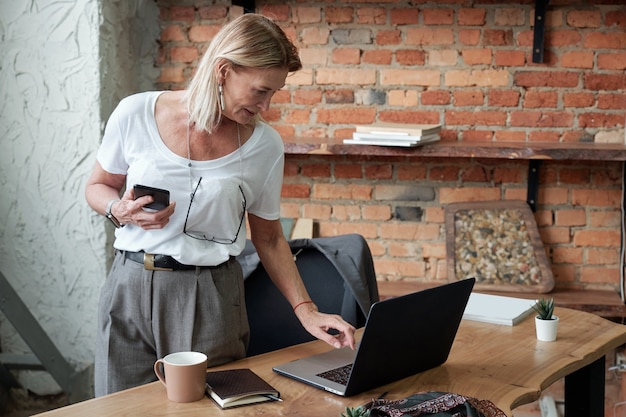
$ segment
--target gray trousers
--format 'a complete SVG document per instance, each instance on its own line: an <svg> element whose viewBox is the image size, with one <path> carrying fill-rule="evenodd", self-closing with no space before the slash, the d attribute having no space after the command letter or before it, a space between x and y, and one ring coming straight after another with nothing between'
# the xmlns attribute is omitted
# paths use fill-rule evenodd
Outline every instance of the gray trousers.
<svg viewBox="0 0 626 417"><path fill-rule="evenodd" d="M208 366L214 366L245 357L249 334L249 330L245 307L243 279L240 264L234 259L218 267L179 271L155 271L145 270L143 265L124 258L123 252L117 252L111 270L100 294L95 365L95 395L100 396L157 380L153 370L154 361L170 353L178 351L199 351L208 355Z"/></svg>

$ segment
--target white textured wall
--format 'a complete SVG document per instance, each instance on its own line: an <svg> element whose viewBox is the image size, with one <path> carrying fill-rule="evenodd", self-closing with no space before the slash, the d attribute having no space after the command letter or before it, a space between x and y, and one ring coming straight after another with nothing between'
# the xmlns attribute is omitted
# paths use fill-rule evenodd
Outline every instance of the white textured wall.
<svg viewBox="0 0 626 417"><path fill-rule="evenodd" d="M104 219L91 212L84 199L84 185L93 165L104 122L119 99L132 92L150 88L158 33L156 3L148 0L93 0L53 1L0 0L0 270L69 362L77 364L93 362L97 299L108 268L111 230ZM4 353L30 353L29 349L4 315L0 313L0 350ZM59 389L46 372L20 372L19 379L25 387L43 395Z"/></svg>

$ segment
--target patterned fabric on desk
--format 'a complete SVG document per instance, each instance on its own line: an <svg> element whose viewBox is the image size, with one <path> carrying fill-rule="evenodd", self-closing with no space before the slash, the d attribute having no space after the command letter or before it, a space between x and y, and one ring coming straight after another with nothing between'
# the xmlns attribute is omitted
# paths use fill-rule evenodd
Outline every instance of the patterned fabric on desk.
<svg viewBox="0 0 626 417"><path fill-rule="evenodd" d="M490 401L467 397L452 393L436 392L421 392L400 400L391 400L377 399L365 405L364 408L370 411L371 417L414 417L418 416L425 417L505 417L507 416Z"/></svg>

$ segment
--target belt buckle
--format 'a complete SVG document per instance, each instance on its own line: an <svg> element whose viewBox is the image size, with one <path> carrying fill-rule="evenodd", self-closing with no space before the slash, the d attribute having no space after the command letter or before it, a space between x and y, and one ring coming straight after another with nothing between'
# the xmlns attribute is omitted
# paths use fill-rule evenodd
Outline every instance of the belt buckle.
<svg viewBox="0 0 626 417"><path fill-rule="evenodd" d="M166 271L173 271L173 269L172 268L168 268L156 267L154 263L155 261L155 254L144 253L144 262L143 262L145 270Z"/></svg>

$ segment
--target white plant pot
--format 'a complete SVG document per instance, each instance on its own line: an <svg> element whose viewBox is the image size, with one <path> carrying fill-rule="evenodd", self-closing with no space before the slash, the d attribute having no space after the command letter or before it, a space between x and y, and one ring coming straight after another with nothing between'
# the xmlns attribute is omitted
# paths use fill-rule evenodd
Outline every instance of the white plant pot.
<svg viewBox="0 0 626 417"><path fill-rule="evenodd" d="M551 320L542 320L537 316L535 317L536 331L536 335L538 340L542 341L551 342L556 340L559 321L559 317L553 315Z"/></svg>

